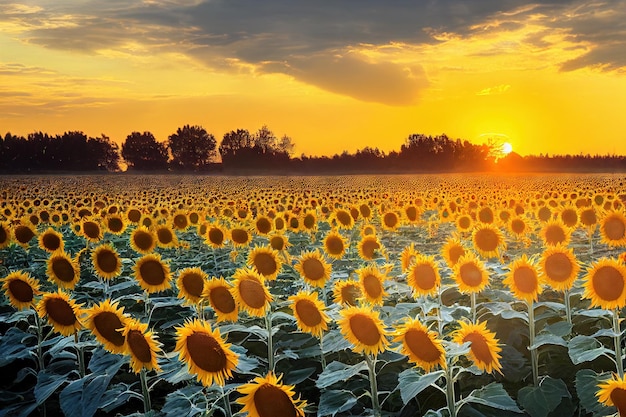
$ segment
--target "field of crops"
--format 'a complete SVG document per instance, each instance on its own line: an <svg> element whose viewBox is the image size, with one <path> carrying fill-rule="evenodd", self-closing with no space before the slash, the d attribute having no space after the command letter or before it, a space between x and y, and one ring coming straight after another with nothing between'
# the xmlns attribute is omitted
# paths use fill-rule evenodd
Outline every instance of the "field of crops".
<svg viewBox="0 0 626 417"><path fill-rule="evenodd" d="M612 175L481 176L477 175L292 177L153 176L108 175L63 177L9 176L0 179L0 416L58 415L77 416L108 415L238 416L265 417L302 416L605 416L626 411L622 325L626 296L626 176Z"/></svg>

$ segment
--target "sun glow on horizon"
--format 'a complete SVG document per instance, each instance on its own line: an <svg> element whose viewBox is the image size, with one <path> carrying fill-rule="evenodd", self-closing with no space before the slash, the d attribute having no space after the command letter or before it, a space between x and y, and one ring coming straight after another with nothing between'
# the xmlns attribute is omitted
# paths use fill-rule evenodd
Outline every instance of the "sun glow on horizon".
<svg viewBox="0 0 626 417"><path fill-rule="evenodd" d="M501 151L504 155L507 155L513 151L513 149L512 145L508 142L505 142L502 144Z"/></svg>

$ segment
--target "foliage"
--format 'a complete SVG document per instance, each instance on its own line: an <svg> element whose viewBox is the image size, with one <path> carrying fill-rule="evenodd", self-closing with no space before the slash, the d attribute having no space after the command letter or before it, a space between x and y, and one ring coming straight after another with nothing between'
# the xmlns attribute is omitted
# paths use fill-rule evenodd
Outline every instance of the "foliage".
<svg viewBox="0 0 626 417"><path fill-rule="evenodd" d="M184 127L178 128L177 132L169 136L167 144L172 156L171 165L176 169L198 171L206 168L216 156L216 142L215 137L200 126L195 126L185 125Z"/></svg>
<svg viewBox="0 0 626 417"><path fill-rule="evenodd" d="M137 170L157 170L166 168L168 159L167 148L165 144L157 141L153 135L149 132L139 133L141 132L132 132L126 139L122 146L122 156L129 166Z"/></svg>

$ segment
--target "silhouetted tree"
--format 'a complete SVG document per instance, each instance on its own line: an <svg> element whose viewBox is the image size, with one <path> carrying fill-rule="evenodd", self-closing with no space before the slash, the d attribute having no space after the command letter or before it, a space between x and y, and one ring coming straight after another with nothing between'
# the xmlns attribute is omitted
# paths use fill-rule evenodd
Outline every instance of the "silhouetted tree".
<svg viewBox="0 0 626 417"><path fill-rule="evenodd" d="M199 126L192 126L186 125L182 128L178 128L177 132L169 136L168 141L168 146L173 158L171 162L172 166L176 169L189 170L199 170L207 168L216 156L216 139L203 128Z"/></svg>
<svg viewBox="0 0 626 417"><path fill-rule="evenodd" d="M97 159L97 169L111 171L120 171L120 158L119 147L117 143L111 141L109 137L103 134L99 137L89 139L89 145L90 153L93 153Z"/></svg>
<svg viewBox="0 0 626 417"><path fill-rule="evenodd" d="M238 130L229 132L224 135L219 147L219 152L224 164L228 164L234 162L236 158L241 156L241 151L252 148L254 144L253 138L247 129L238 129Z"/></svg>
<svg viewBox="0 0 626 417"><path fill-rule="evenodd" d="M269 128L264 125L252 136L248 130L240 129L236 131L232 131L225 134L220 145L219 150L222 160L223 166L227 168L234 167L248 169L253 168L276 169L286 168L290 162L290 155L293 151L294 145L290 137L285 135L279 140Z"/></svg>
<svg viewBox="0 0 626 417"><path fill-rule="evenodd" d="M151 132L146 132L142 133L136 132L132 132L126 139L122 146L122 156L129 166L131 168L139 170L157 170L166 169L168 160L167 148L165 144L157 141Z"/></svg>

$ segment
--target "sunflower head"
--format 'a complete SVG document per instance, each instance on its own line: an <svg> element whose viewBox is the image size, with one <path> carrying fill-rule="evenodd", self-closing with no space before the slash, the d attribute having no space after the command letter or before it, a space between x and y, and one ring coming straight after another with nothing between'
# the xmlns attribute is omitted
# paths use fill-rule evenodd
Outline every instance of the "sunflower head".
<svg viewBox="0 0 626 417"><path fill-rule="evenodd" d="M130 245L133 250L141 254L147 254L152 252L155 248L157 244L157 240L156 235L145 226L140 226L134 229L130 236Z"/></svg>
<svg viewBox="0 0 626 417"><path fill-rule="evenodd" d="M348 210L344 209L336 209L331 216L331 223L335 223L333 224L340 229L351 229L354 225L354 219Z"/></svg>
<svg viewBox="0 0 626 417"><path fill-rule="evenodd" d="M391 231L395 231L400 225L400 216L394 211L385 211L381 216L381 224L384 230Z"/></svg>
<svg viewBox="0 0 626 417"><path fill-rule="evenodd" d="M324 330L328 329L329 318L324 311L325 307L321 300L318 299L317 293L301 291L287 299L291 302L291 306L298 328L302 331L311 334L321 339Z"/></svg>
<svg viewBox="0 0 626 417"><path fill-rule="evenodd" d="M332 230L326 234L323 242L324 248L324 252L330 257L334 259L340 259L344 256L346 249L346 244L344 238L336 230Z"/></svg>
<svg viewBox="0 0 626 417"><path fill-rule="evenodd" d="M226 242L229 238L227 230L221 226L217 224L210 224L208 227L207 232L205 236L205 243L214 248L219 248L224 246Z"/></svg>
<svg viewBox="0 0 626 417"><path fill-rule="evenodd" d="M368 235L363 237L358 244L358 248L359 256L364 260L374 260L377 254L382 252L382 245L376 236L377 235Z"/></svg>
<svg viewBox="0 0 626 417"><path fill-rule="evenodd" d="M383 271L380 271L376 265L370 265L355 271L359 278L359 283L361 288L361 292L364 296L364 299L371 304L382 305L384 296L387 295L384 288L384 283L387 277Z"/></svg>
<svg viewBox="0 0 626 417"><path fill-rule="evenodd" d="M600 230L602 238L602 242L610 246L617 247L626 246L626 216L620 211L610 211L600 220Z"/></svg>
<svg viewBox="0 0 626 417"><path fill-rule="evenodd" d="M605 309L622 308L626 303L626 267L619 260L610 258L601 258L593 264L588 270L584 278L584 297L590 299L592 306L598 306Z"/></svg>
<svg viewBox="0 0 626 417"><path fill-rule="evenodd" d="M553 289L563 291L571 288L578 275L580 268L579 264L572 250L560 244L553 246L549 246L543 253L539 263L541 273L546 283L550 285Z"/></svg>
<svg viewBox="0 0 626 417"><path fill-rule="evenodd" d="M432 295L436 293L439 287L441 280L438 267L433 256L417 255L413 264L409 268L407 274L407 282L412 288L415 296Z"/></svg>
<svg viewBox="0 0 626 417"><path fill-rule="evenodd" d="M284 251L290 244L287 236L281 233L274 233L269 236L269 243L272 249L279 251Z"/></svg>
<svg viewBox="0 0 626 417"><path fill-rule="evenodd" d="M255 219L254 224L256 233L263 236L267 235L271 232L273 228L273 224L270 218L264 215L260 215Z"/></svg>
<svg viewBox="0 0 626 417"><path fill-rule="evenodd" d="M124 314L123 308L118 306L118 302L112 302L108 298L104 301L85 310L86 319L84 324L94 335L99 342L102 343L104 348L111 353L120 354L125 352L125 338L122 331L129 319Z"/></svg>
<svg viewBox="0 0 626 417"><path fill-rule="evenodd" d="M223 387L226 379L232 377L232 372L238 364L238 356L230 349L231 345L223 340L218 329L212 330L208 323L200 320L187 321L183 326L176 328L176 344L175 351L179 353L180 360L186 364L190 372L196 375L199 382L206 386L210 386L215 382Z"/></svg>
<svg viewBox="0 0 626 417"><path fill-rule="evenodd" d="M460 258L466 254L466 250L458 236L452 236L447 239L445 243L441 249L441 254L444 259L449 267L453 268Z"/></svg>
<svg viewBox="0 0 626 417"><path fill-rule="evenodd" d="M178 243L178 239L176 234L173 228L169 225L165 224L162 224L155 227L155 234L157 238L157 246L165 248L176 247Z"/></svg>
<svg viewBox="0 0 626 417"><path fill-rule="evenodd" d="M269 306L272 299L263 277L254 270L246 268L236 270L233 278L234 282L232 291L233 297L240 309L246 311L249 315L259 317L264 316L266 311Z"/></svg>
<svg viewBox="0 0 626 417"><path fill-rule="evenodd" d="M453 268L453 277L458 286L459 291L463 293L476 293L482 291L489 283L489 276L486 268L483 262L470 252L460 258Z"/></svg>
<svg viewBox="0 0 626 417"><path fill-rule="evenodd" d="M302 253L295 266L296 271L298 271L301 277L309 284L318 287L323 287L330 277L331 271L331 265L324 259L318 249L314 251L307 251Z"/></svg>
<svg viewBox="0 0 626 417"><path fill-rule="evenodd" d="M72 259L69 255L62 251L57 251L50 256L46 262L47 266L46 272L49 279L60 287L67 289L74 289L80 278L80 271L77 259Z"/></svg>
<svg viewBox="0 0 626 417"><path fill-rule="evenodd" d="M5 294L8 298L11 305L19 310L28 308L34 304L35 297L39 292L39 285L37 281L30 276L27 272L19 271L10 272L5 278L2 279L2 288Z"/></svg>
<svg viewBox="0 0 626 417"><path fill-rule="evenodd" d="M57 231L50 227L40 234L39 233L38 239L39 247L47 252L52 253L59 250L63 250L64 245L63 236Z"/></svg>
<svg viewBox="0 0 626 417"><path fill-rule="evenodd" d="M7 247L10 244L11 240L11 230L9 226L5 223L4 222L0 222L0 249Z"/></svg>
<svg viewBox="0 0 626 417"><path fill-rule="evenodd" d="M104 224L109 232L117 235L121 235L126 229L127 225L123 218L120 214L116 213L107 215L104 220Z"/></svg>
<svg viewBox="0 0 626 417"><path fill-rule="evenodd" d="M339 280L335 282L333 292L333 298L334 302L340 305L354 306L358 306L358 301L362 296L361 287L358 281L354 280Z"/></svg>
<svg viewBox="0 0 626 417"><path fill-rule="evenodd" d="M525 254L518 259L512 262L509 266L509 271L506 277L503 281L504 284L509 286L510 290L516 298L530 302L538 300L538 296L542 291L542 281L535 264L531 262Z"/></svg>
<svg viewBox="0 0 626 417"><path fill-rule="evenodd" d="M117 252L113 246L107 243L108 244L102 244L95 248L92 254L92 261L96 274L101 277L106 279L110 279L120 275L122 268L122 262Z"/></svg>
<svg viewBox="0 0 626 417"><path fill-rule="evenodd" d="M55 331L65 336L68 336L78 331L82 327L79 318L82 314L81 307L74 300L70 299L69 295L60 290L55 293L44 293L37 306L38 315L42 318L47 318L48 322L52 325Z"/></svg>
<svg viewBox="0 0 626 417"><path fill-rule="evenodd" d="M234 247L238 248L239 247L244 247L248 246L252 239L252 234L246 226L240 225L241 226L236 226L230 229L230 239Z"/></svg>
<svg viewBox="0 0 626 417"><path fill-rule="evenodd" d="M499 228L491 224L485 223L477 225L472 234L472 239L474 247L480 255L486 258L497 257L505 245L505 240Z"/></svg>
<svg viewBox="0 0 626 417"><path fill-rule="evenodd" d="M34 226L30 224L25 222L20 224L15 225L13 229L13 240L19 245L26 249L28 249L30 242L36 235L36 230Z"/></svg>
<svg viewBox="0 0 626 417"><path fill-rule="evenodd" d="M122 332L125 339L125 353L130 356L130 366L134 373L139 373L144 368L148 370L153 370L157 372L161 370L157 362L157 354L161 348L157 341L156 336L153 332L148 330L148 325L137 320L133 319L129 319L126 324Z"/></svg>
<svg viewBox="0 0 626 417"><path fill-rule="evenodd" d="M556 246L554 245L561 244L565 246L569 243L571 236L571 232L561 221L557 219L558 220L551 220L545 223L540 231L540 235L545 245Z"/></svg>
<svg viewBox="0 0 626 417"><path fill-rule="evenodd" d="M100 223L95 219L86 218L82 221L81 226L81 231L86 240L93 243L99 242L103 236L103 232Z"/></svg>
<svg viewBox="0 0 626 417"><path fill-rule="evenodd" d="M453 341L460 345L467 342L471 342L469 355L474 364L480 369L488 373L495 371L502 374L500 361L502 348L499 345L495 333L489 331L486 326L486 322L482 322L475 324L460 322L460 327L454 334Z"/></svg>
<svg viewBox="0 0 626 417"><path fill-rule="evenodd" d="M598 390L596 394L599 402L607 406L613 406L617 408L619 417L620 416L626 415L626 378L614 375L613 378L603 382L598 385Z"/></svg>
<svg viewBox="0 0 626 417"><path fill-rule="evenodd" d="M428 374L437 364L444 369L446 366L445 353L441 340L438 339L436 332L427 330L429 329L416 319L409 319L401 325L397 327L393 333L394 338L393 341L402 343L402 353L408 356L409 360L425 370Z"/></svg>
<svg viewBox="0 0 626 417"><path fill-rule="evenodd" d="M263 276L266 280L275 280L282 266L278 256L278 252L270 247L256 247L251 251L249 252L247 264L252 267Z"/></svg>
<svg viewBox="0 0 626 417"><path fill-rule="evenodd" d="M242 385L236 390L244 396L237 399L238 404L243 404L242 413L246 413L250 417L275 417L279 416L300 417L304 417L304 407L306 407L306 402L295 398L294 386L290 385L285 385L280 382L281 377L277 377L271 372L264 377L257 377L251 382Z"/></svg>
<svg viewBox="0 0 626 417"><path fill-rule="evenodd" d="M141 287L149 293L157 292L165 290L171 287L170 281L171 277L169 265L162 261L161 256L157 254L148 254L140 258L135 264L133 268L135 276Z"/></svg>
<svg viewBox="0 0 626 417"><path fill-rule="evenodd" d="M373 311L368 307L348 307L340 311L341 319L337 322L344 337L354 345L353 351L357 353L363 353L375 355L384 351L388 347L387 333L377 311Z"/></svg>
<svg viewBox="0 0 626 417"><path fill-rule="evenodd" d="M415 245L412 241L411 244L403 249L400 255L401 264L401 268L402 272L406 272L413 263L415 261L416 257L419 253L415 247Z"/></svg>
<svg viewBox="0 0 626 417"><path fill-rule="evenodd" d="M178 273L177 283L178 293L178 298L184 299L187 303L196 304L201 301L203 294L205 284L209 276L199 267L182 268Z"/></svg>
<svg viewBox="0 0 626 417"><path fill-rule="evenodd" d="M236 322L238 318L238 307L235 299L232 293L232 285L226 281L223 277L218 278L211 278L204 286L203 298L209 301L209 303L215 312L217 322L227 321Z"/></svg>

